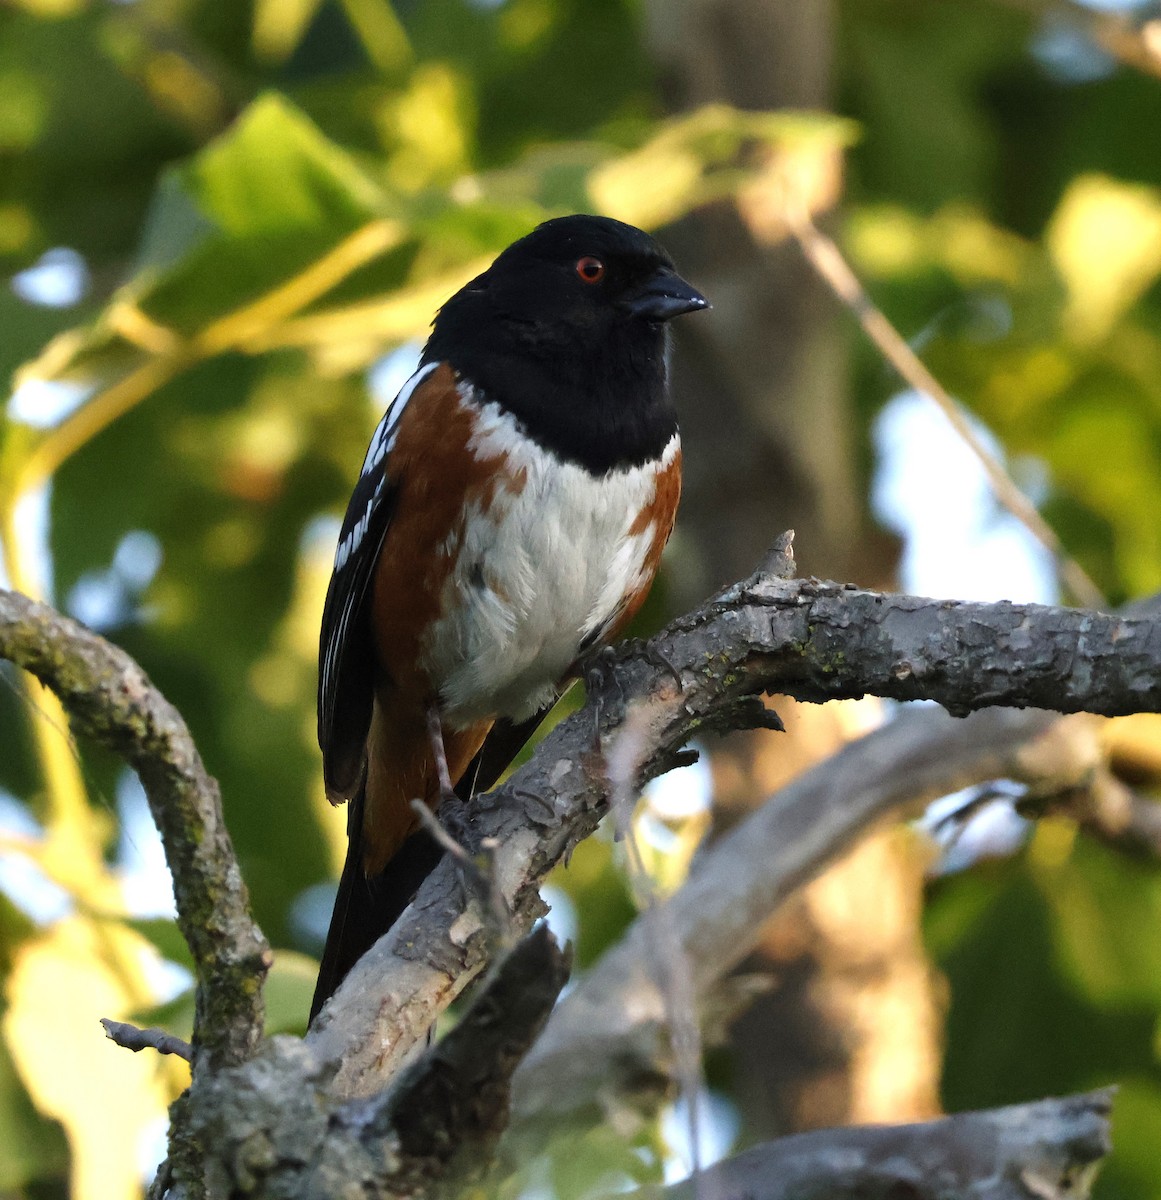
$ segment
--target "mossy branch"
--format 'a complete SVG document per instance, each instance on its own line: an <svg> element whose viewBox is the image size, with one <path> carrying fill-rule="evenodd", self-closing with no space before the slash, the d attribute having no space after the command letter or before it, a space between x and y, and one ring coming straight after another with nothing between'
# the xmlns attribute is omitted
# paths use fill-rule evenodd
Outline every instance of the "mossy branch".
<svg viewBox="0 0 1161 1200"><path fill-rule="evenodd" d="M224 821L218 785L204 767L185 722L129 655L77 622L18 593L0 590L0 655L33 674L59 697L78 731L117 753L140 776L173 878L178 925L193 954L198 982L193 1042L195 1071L210 1062L216 1067L242 1063L252 1055L262 1034L264 1012L262 984L271 960L268 944L251 915L248 895Z"/></svg>

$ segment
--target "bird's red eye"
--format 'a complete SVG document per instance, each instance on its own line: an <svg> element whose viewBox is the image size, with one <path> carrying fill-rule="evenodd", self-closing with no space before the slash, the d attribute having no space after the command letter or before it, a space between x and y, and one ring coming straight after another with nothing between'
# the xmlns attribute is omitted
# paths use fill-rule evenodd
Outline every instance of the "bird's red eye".
<svg viewBox="0 0 1161 1200"><path fill-rule="evenodd" d="M588 284L596 284L605 276L605 266L601 260L593 256L584 256L576 262L576 271L582 281Z"/></svg>

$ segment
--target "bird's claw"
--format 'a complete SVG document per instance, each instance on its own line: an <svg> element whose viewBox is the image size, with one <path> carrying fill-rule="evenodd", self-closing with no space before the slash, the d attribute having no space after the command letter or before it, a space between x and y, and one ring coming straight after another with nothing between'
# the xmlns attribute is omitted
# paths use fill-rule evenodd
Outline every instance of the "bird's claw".
<svg viewBox="0 0 1161 1200"><path fill-rule="evenodd" d="M634 656L666 672L673 680L679 692L683 690L684 686L680 669L651 641L637 637L624 640L621 647L624 657Z"/></svg>
<svg viewBox="0 0 1161 1200"><path fill-rule="evenodd" d="M599 751L601 747L601 728L605 712L605 700L607 692L615 685L619 704L623 706L626 700L623 687L615 672L617 653L612 646L604 645L592 650L580 667L585 684L587 696L592 702L594 710L594 743Z"/></svg>

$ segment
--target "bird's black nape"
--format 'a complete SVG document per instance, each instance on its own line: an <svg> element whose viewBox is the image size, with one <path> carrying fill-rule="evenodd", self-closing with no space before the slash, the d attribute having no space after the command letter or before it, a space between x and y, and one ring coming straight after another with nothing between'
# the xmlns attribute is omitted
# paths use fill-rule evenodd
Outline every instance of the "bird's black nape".
<svg viewBox="0 0 1161 1200"><path fill-rule="evenodd" d="M708 306L702 296L679 276L666 251L644 231L607 217L576 215L547 221L503 251L488 269L448 300L437 316L423 361L447 361L487 399L510 411L536 440L559 456L600 475L617 466L639 465L659 456L678 428L667 387L667 322L674 316Z"/></svg>

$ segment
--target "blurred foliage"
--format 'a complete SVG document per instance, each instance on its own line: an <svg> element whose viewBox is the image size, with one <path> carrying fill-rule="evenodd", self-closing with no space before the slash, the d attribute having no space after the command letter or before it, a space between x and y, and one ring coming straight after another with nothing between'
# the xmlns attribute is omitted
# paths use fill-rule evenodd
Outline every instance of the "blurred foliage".
<svg viewBox="0 0 1161 1200"><path fill-rule="evenodd" d="M261 923L280 950L268 993L271 1030L300 1029L343 824L323 803L312 717L317 626L339 514L377 416L439 303L504 245L548 214L594 208L653 228L750 185L811 176L811 162L848 154L843 244L884 309L1010 452L1043 465L1045 510L1072 551L1115 601L1161 588L1161 169L1149 131L1161 120L1161 83L1108 62L1071 74L1040 52L1045 30L1027 10L975 0L840 0L836 24L836 116L737 112L719 105L663 121L635 0L253 0L20 0L0 7L0 272L0 370L16 387L0 426L0 513L8 581L54 599L127 647L185 715L225 796L227 816ZM0 853L41 880L0 896L0 966L6 979L0 1064L0 1194L130 1197L183 1075L180 1065L127 1054L100 1040L97 1016L157 1021L188 1034L187 958L165 913L168 898L130 899L131 866L146 840L118 764L71 747L50 696L0 689ZM1120 1079L1117 1158L1102 1186L1110 1198L1154 1195L1161 1122L1161 882L1152 864L1130 864L1046 824L1021 857L940 882L930 911L930 944L952 983L946 1087L948 1105L998 1103ZM659 1174L657 1130L608 1126L563 1143L522 1182L570 1196ZM610 841L590 840L556 881L575 901L582 966L618 935L633 913ZM860 437L895 386L872 349L860 348L851 381ZM45 288L54 246L78 252L84 269L64 301ZM700 826L676 823L677 864L655 857L669 885ZM1074 58L1096 54L1077 30Z"/></svg>

